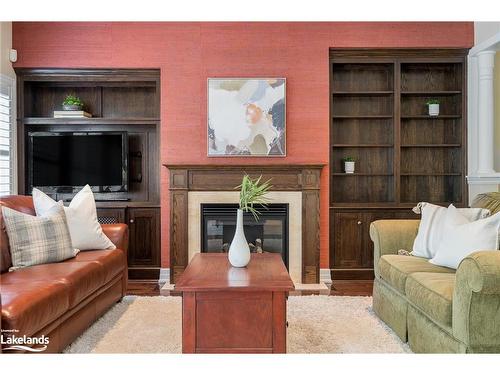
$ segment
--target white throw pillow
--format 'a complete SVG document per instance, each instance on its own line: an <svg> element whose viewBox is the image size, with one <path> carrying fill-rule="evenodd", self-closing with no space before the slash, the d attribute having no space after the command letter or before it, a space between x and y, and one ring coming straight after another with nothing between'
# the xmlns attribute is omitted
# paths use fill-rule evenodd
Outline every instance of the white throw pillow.
<svg viewBox="0 0 500 375"><path fill-rule="evenodd" d="M413 210L417 213L421 213L421 220L419 226L418 233L414 241L413 250L411 254L418 257L433 258L437 253L439 244L442 238L443 224L447 209L448 208L421 201ZM490 210L479 208L459 208L457 211L470 221L475 221L482 218L488 217L490 214Z"/></svg>
<svg viewBox="0 0 500 375"><path fill-rule="evenodd" d="M97 218L97 214L95 202L93 194L89 185L86 185L82 190L77 193L70 203L68 207L64 207L72 242L73 247L80 250L116 249L115 245L106 236L103 232ZM34 188L32 193L34 206L37 216L43 216L58 203L38 189Z"/></svg>
<svg viewBox="0 0 500 375"><path fill-rule="evenodd" d="M455 207L450 206L446 213L443 228L442 238L436 256L429 262L436 265L457 269L462 260L470 254L477 251L486 250L498 250L498 239L500 227L500 212L487 218L474 221L470 221L458 212Z"/></svg>

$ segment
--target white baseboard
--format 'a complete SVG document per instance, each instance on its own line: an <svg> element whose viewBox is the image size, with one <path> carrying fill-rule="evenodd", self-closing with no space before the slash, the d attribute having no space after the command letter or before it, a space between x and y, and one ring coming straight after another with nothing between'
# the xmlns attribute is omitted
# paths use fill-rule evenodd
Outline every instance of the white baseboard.
<svg viewBox="0 0 500 375"><path fill-rule="evenodd" d="M170 268L160 268L160 273L158 282L161 283L170 283Z"/></svg>
<svg viewBox="0 0 500 375"><path fill-rule="evenodd" d="M310 284L294 283L295 290L298 291L329 291L329 286L323 282L321 282L317 284Z"/></svg>
<svg viewBox="0 0 500 375"><path fill-rule="evenodd" d="M320 269L320 282L322 282L328 285L331 284L332 284L331 274L331 270L329 269Z"/></svg>

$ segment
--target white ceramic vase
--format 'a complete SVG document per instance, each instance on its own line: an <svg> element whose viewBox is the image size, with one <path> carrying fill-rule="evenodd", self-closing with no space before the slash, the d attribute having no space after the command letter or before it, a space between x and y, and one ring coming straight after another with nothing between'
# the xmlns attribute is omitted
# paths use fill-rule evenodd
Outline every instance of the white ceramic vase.
<svg viewBox="0 0 500 375"><path fill-rule="evenodd" d="M229 249L228 256L230 264L234 267L246 267L250 260L250 249L247 241L245 237L243 226L243 212L240 208L237 211L237 219L236 230L232 241Z"/></svg>
<svg viewBox="0 0 500 375"><path fill-rule="evenodd" d="M429 104L428 106L429 112L429 116L438 116L439 114L439 104Z"/></svg>
<svg viewBox="0 0 500 375"><path fill-rule="evenodd" d="M344 165L345 173L350 174L354 173L355 169L355 162L344 162Z"/></svg>

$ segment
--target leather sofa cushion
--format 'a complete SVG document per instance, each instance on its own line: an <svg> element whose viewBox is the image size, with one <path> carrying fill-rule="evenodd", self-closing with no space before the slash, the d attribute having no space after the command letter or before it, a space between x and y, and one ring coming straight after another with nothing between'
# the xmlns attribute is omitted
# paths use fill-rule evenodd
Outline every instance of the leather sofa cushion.
<svg viewBox="0 0 500 375"><path fill-rule="evenodd" d="M106 283L110 281L111 279L124 270L126 263L125 255L122 250L117 249L113 250L105 250L85 251L81 251L76 257L71 259L67 261L68 263L73 262L94 262L102 266L104 270L105 280Z"/></svg>
<svg viewBox="0 0 500 375"><path fill-rule="evenodd" d="M428 262L428 259L419 257L398 255L388 254L390 255L383 255L380 259L378 264L380 277L394 288L403 294L405 294L405 286L407 277L411 274L417 272L451 273L455 273L455 270L444 267L434 265Z"/></svg>
<svg viewBox="0 0 500 375"><path fill-rule="evenodd" d="M421 310L433 320L439 323L446 328L451 331L452 321L452 299L455 283L455 273L442 273L418 272L410 275L407 279L405 288L407 297L410 302Z"/></svg>
<svg viewBox="0 0 500 375"><path fill-rule="evenodd" d="M30 335L35 333L64 314L69 309L69 287L65 284L58 281L36 280L25 279L21 282L10 280L5 280L8 274L2 274L0 278L2 302L2 329L18 329L20 334Z"/></svg>
<svg viewBox="0 0 500 375"><path fill-rule="evenodd" d="M103 285L105 278L105 269L97 262L67 262L38 265L25 268L8 273L2 274L2 282L19 285L35 281L44 281L48 283L57 282L65 284L68 288L69 302L69 308L72 308Z"/></svg>

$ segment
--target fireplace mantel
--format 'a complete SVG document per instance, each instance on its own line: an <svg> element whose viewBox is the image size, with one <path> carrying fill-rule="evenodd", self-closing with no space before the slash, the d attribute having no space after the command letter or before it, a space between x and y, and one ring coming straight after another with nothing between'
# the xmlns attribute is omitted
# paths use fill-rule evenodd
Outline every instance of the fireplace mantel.
<svg viewBox="0 0 500 375"><path fill-rule="evenodd" d="M320 218L320 174L325 164L261 165L176 165L164 164L169 170L170 210L170 252L171 284L175 282L188 264L188 191L234 191L234 187L240 184L242 176L245 172L253 177L262 175L264 181L272 179L272 191L302 191L302 283L319 283Z"/></svg>

